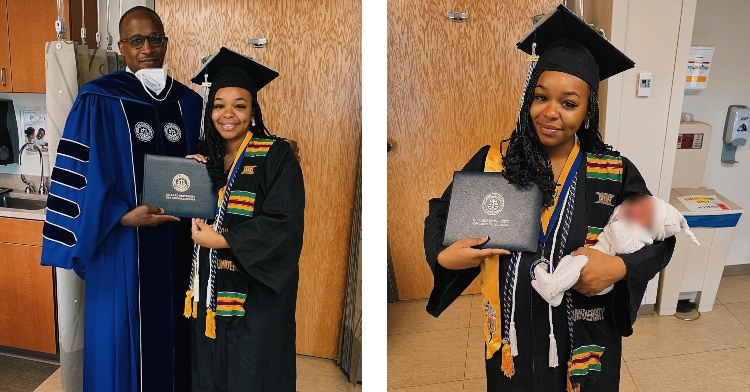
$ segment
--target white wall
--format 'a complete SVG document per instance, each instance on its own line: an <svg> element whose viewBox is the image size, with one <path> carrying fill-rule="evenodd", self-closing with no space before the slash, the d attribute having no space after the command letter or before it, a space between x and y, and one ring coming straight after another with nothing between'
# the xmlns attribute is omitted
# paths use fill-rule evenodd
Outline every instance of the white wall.
<svg viewBox="0 0 750 392"><path fill-rule="evenodd" d="M680 106L675 107L673 100L681 99L682 91L674 92L675 66L678 57L687 59L687 51L678 52L678 47L684 4L689 10L690 0L669 0L656 2L649 0L628 0L627 5L624 45L621 49L636 63L635 68L623 73L619 101L619 118L617 122L608 121L604 141L612 145L637 166L653 194L666 199L670 190L661 188L662 176L668 176L671 183L671 165L664 171L663 167L669 160L669 153L674 161L673 143L669 143L671 149L665 150L665 142L677 136L678 126L673 120L679 118ZM639 72L651 72L653 77L650 97L636 97L637 80ZM610 91L608 98L608 113L618 109L617 93ZM679 69L683 74L679 79L684 80L684 72Z"/></svg>
<svg viewBox="0 0 750 392"><path fill-rule="evenodd" d="M722 164L720 158L722 144L721 139L728 106L734 104L750 105L750 78L746 75L750 65L750 29L747 24L750 13L750 1L742 0L698 0L695 22L692 38L692 45L703 45L716 47L706 90L698 92L685 91L683 111L694 113L695 120L710 123L713 128L707 163L702 183L703 187L713 188L746 210L750 209L750 145L738 147L736 158L740 163L734 165ZM746 241L750 233L750 217L748 213L742 216L737 227L727 259L726 265L746 264L750 262L750 241Z"/></svg>
<svg viewBox="0 0 750 392"><path fill-rule="evenodd" d="M604 140L632 161L639 169L652 193L668 200L675 155L674 142L678 134L686 67L675 66L687 62L696 0L665 0L657 2L650 0L607 0L599 2L586 13L588 21L604 27L612 43L623 51L636 63L635 68L609 79L600 91L600 101L606 113L602 120L604 131ZM650 72L653 76L651 97L636 97L637 78L639 72ZM650 283L643 304L655 304L657 292L657 277Z"/></svg>

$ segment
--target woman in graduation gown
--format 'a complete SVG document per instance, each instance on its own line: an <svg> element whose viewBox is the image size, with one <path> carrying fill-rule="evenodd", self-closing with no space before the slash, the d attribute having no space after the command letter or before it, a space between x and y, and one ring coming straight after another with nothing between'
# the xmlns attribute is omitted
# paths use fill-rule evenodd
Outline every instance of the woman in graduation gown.
<svg viewBox="0 0 750 392"><path fill-rule="evenodd" d="M209 224L193 219L193 238L196 244L193 268L185 305L185 316L194 318L192 325L192 370L193 391L219 392L248 391L296 391L295 313L299 274L298 263L302 247L305 198L303 178L300 166L290 145L282 139L270 135L264 124L257 98L257 90L269 81L256 77L265 67L239 55L230 53L228 63L236 66L224 67L208 79L211 83L204 120L205 136L199 145L197 159L206 162L213 184L219 194L216 220Z"/></svg>
<svg viewBox="0 0 750 392"><path fill-rule="evenodd" d="M483 299L487 392L506 392L615 391L619 389L622 337L630 335L647 284L670 260L675 241L672 237L631 254L611 256L586 247L593 244L616 206L629 195L650 193L634 164L603 143L598 127L597 89L600 80L635 65L606 40L561 5L551 16L537 25L537 30L518 46L530 52L542 52L529 77L516 127L509 138L496 145L482 147L464 167L463 171L502 171L509 182L517 185L536 184L543 193L544 204L538 250L534 252L510 252L500 249L475 249L488 238L463 239L448 247L442 245L452 188L451 183L440 198L430 200L424 235L426 257L434 276L434 285L426 310L437 318L480 274ZM562 256L570 253L587 255L589 260L578 281L560 306L552 307L532 289L531 270L539 262L553 268ZM606 295L594 295L613 283L615 289Z"/></svg>

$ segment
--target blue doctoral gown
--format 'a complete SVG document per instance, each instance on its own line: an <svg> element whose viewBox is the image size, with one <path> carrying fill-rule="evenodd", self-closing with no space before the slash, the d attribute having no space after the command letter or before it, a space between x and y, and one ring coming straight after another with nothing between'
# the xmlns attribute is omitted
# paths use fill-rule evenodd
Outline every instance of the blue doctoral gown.
<svg viewBox="0 0 750 392"><path fill-rule="evenodd" d="M189 323L182 315L191 257L190 222L186 219L153 227L125 227L118 223L124 214L138 206L142 190L144 154L158 154L183 157L194 150L198 141L202 101L199 95L171 78L161 95L151 98L133 74L121 70L92 81L82 87L66 122L53 171L43 234L42 265L73 269L86 281L84 343L84 392L188 391L190 387L190 350Z"/></svg>

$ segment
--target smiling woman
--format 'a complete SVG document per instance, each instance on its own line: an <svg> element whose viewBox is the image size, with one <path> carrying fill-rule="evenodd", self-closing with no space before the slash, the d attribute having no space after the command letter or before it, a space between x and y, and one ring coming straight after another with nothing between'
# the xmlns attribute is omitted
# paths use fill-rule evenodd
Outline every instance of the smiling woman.
<svg viewBox="0 0 750 392"><path fill-rule="evenodd" d="M631 162L603 143L599 130L597 92L600 80L633 67L633 63L599 34L563 6L559 6L539 22L517 46L530 54L539 53L538 62L530 69L517 124L510 137L498 145L481 148L464 167L462 171L501 171L509 183L522 187L535 183L543 194L538 250L534 252L508 252L502 249L475 249L488 241L487 237L462 239L448 246L443 245L447 213L453 191L451 184L440 197L429 201L430 212L425 220L424 243L427 261L433 273L434 283L426 311L437 317L480 275L483 307L487 390L613 391L619 388L621 338L632 334L632 326L647 283L669 260L675 243L673 237L647 246L634 253L611 256L594 249L585 250L589 260L575 286L566 292L564 305L553 307L532 289L532 269L542 262L554 269L562 257L577 251L597 238L616 205L631 194L649 194L643 178ZM598 203L597 193L612 195L613 204ZM601 296L592 296L612 284L613 291Z"/></svg>
<svg viewBox="0 0 750 392"><path fill-rule="evenodd" d="M196 245L183 315L192 319L193 391L294 391L296 386L295 313L299 276L299 264L304 229L305 187L299 162L287 142L270 134L263 122L262 112L257 100L258 90L275 77L263 79L276 72L244 56L223 48L204 65L199 74L211 83L204 115L204 137L198 145L198 154L190 156L206 164L219 200L215 219L209 224L193 218L192 237Z"/></svg>
<svg viewBox="0 0 750 392"><path fill-rule="evenodd" d="M588 108L589 88L584 81L576 77L562 72L548 71L540 75L534 90L534 97L530 109L530 116L538 136L548 155L556 150L561 144L566 143L567 150L571 150L575 141L573 137L580 127L584 120L588 121ZM554 173L559 172L553 168Z"/></svg>

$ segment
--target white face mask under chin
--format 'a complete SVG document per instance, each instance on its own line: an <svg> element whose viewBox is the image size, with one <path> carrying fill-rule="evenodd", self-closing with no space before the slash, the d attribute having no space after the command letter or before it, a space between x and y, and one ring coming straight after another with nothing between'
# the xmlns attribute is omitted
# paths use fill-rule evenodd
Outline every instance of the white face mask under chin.
<svg viewBox="0 0 750 392"><path fill-rule="evenodd" d="M168 66L166 64L161 68L148 68L139 70L135 72L135 75L145 88L153 92L158 95L166 88Z"/></svg>

